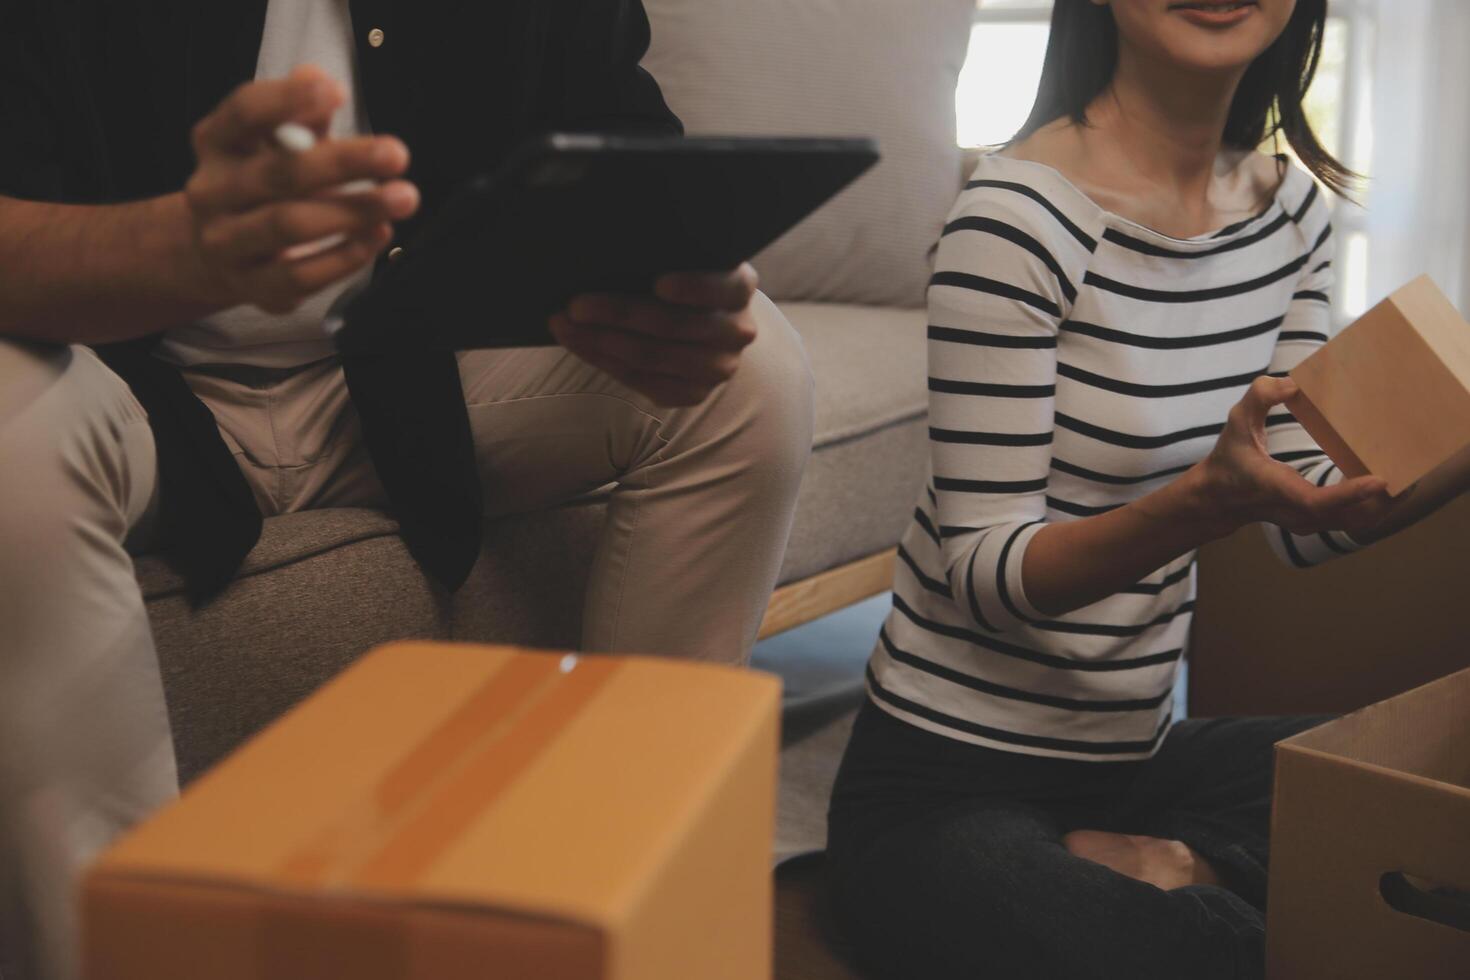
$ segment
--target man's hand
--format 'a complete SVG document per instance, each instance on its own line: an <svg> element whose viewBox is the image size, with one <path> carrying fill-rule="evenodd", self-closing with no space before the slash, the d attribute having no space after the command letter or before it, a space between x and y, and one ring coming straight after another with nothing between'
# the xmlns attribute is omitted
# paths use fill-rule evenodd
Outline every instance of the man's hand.
<svg viewBox="0 0 1470 980"><path fill-rule="evenodd" d="M756 337L757 328L749 308L757 287L757 273L748 263L729 273L673 274L658 280L653 297L597 294L573 299L566 311L551 318L550 329L557 341L574 354L662 406L689 406L698 404L736 372L742 352Z"/></svg>
<svg viewBox="0 0 1470 980"><path fill-rule="evenodd" d="M419 195L413 184L398 178L407 170L408 149L392 136L326 140L296 156L274 145L273 133L280 124L292 121L309 127L321 138L345 96L340 86L319 70L305 65L283 80L254 82L241 86L196 127L192 136L199 166L184 190L204 271L223 306L250 303L272 313L288 312L306 298L368 264L392 237L391 223L409 217L418 207ZM302 257L292 247L343 235L336 246ZM335 194L340 185L357 180L383 182L369 190Z"/></svg>

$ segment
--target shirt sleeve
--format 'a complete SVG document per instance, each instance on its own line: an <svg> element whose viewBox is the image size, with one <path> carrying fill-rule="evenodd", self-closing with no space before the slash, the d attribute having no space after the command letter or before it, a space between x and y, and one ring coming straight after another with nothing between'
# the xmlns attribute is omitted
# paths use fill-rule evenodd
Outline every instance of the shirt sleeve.
<svg viewBox="0 0 1470 980"><path fill-rule="evenodd" d="M1334 331L1329 298L1334 281L1331 259L1333 251L1330 217L1314 186L1308 210L1300 222L1308 243L1306 261L1282 325L1269 369L1273 375L1284 376L1328 341ZM1321 487L1339 483L1344 475L1300 424L1293 420L1268 427L1267 448L1273 457L1296 468L1309 481ZM1360 547L1348 534L1338 531L1296 536L1276 525L1263 525L1268 541L1281 560L1297 567L1310 567L1340 555L1352 553Z"/></svg>
<svg viewBox="0 0 1470 980"><path fill-rule="evenodd" d="M0 152L0 195L33 200L58 200L62 194L57 120L67 118L58 104L56 87L43 55L47 39L42 30L39 6L29 0L0 0L0 99L0 129L5 147Z"/></svg>
<svg viewBox="0 0 1470 980"><path fill-rule="evenodd" d="M642 0L578 0L561 3L562 13L554 46L559 55L552 62L560 76L556 81L564 95L560 118L554 120L555 127L571 131L639 133L659 135L682 135L682 124L667 104L656 81L640 66L652 39L650 25Z"/></svg>
<svg viewBox="0 0 1470 980"><path fill-rule="evenodd" d="M1059 325L1068 313L1090 252L1067 229L1073 226L1036 197L1009 189L977 188L967 191L952 213L936 255L936 270L929 289L929 391L931 464L938 534L952 594L976 627L1000 632L1025 622L1046 618L1028 602L1021 577L1026 547L1044 525L1054 423Z"/></svg>

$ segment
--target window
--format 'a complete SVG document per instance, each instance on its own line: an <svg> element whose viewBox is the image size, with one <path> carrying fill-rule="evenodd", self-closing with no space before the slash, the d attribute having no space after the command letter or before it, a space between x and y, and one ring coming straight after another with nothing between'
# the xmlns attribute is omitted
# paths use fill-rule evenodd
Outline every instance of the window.
<svg viewBox="0 0 1470 980"><path fill-rule="evenodd" d="M971 147L999 144L1010 138L1027 118L1035 95L1047 41L1051 8L1050 0L979 0L967 62L960 77L956 102L959 143ZM1372 156L1371 80L1373 36L1368 0L1333 0L1319 69L1306 101L1308 115L1322 143L1351 169L1366 173ZM1333 311L1343 324L1366 310L1369 254L1365 210L1354 204L1333 197L1337 244L1334 265L1338 274ZM1366 205L1367 187L1356 195Z"/></svg>
<svg viewBox="0 0 1470 980"><path fill-rule="evenodd" d="M977 9L967 60L960 76L957 103L958 134L961 145L970 147L994 145L1008 140L1024 122L1034 101L1049 33L1050 3L988 0Z"/></svg>

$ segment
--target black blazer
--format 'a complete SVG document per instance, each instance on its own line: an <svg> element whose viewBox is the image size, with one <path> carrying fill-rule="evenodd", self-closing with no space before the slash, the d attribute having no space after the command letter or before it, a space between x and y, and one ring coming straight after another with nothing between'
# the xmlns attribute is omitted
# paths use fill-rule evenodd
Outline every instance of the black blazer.
<svg viewBox="0 0 1470 980"><path fill-rule="evenodd" d="M235 87L253 77L263 31L267 0L0 0L0 195L70 203L120 203L179 190L193 169L189 129ZM679 133L682 128L639 63L649 44L649 25L640 0L350 0L362 93L372 130L401 136L413 151L410 173L424 195L419 217L397 229L403 239L465 179L496 167L511 148L533 134L554 130ZM343 365L366 440L411 552L450 589L460 585L478 554L482 500L455 362L448 354L413 358L354 358ZM159 450L162 548L201 599L226 584L259 535L261 516L206 407L192 396L178 372L149 354L157 337L98 350L147 408ZM366 40L371 29L383 30L386 41L375 49Z"/></svg>

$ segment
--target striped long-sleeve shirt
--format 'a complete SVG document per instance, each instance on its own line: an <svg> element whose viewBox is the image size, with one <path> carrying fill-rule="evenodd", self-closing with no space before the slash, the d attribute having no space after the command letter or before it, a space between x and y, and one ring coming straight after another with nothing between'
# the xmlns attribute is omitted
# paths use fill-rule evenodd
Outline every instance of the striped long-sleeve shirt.
<svg viewBox="0 0 1470 980"><path fill-rule="evenodd" d="M1171 238L1101 209L1054 169L993 154L983 159L949 218L929 294L930 473L901 546L893 602L868 669L869 694L881 708L922 728L1002 750L1091 760L1147 758L1167 731L1176 669L1186 647L1196 590L1194 553L1184 555L1129 588L1064 616L1048 618L1028 602L1021 573L1028 544L1048 524L1075 520L1116 508L1167 484L1209 453L1231 409L1257 375L1285 373L1329 338L1330 211L1310 176L1293 166L1267 210L1216 234L1185 240ZM1285 409L1275 409L1268 419L1268 451L1323 486L1342 476ZM1345 534L1295 536L1270 526L1266 530L1284 560L1307 566L1355 547Z"/></svg>

